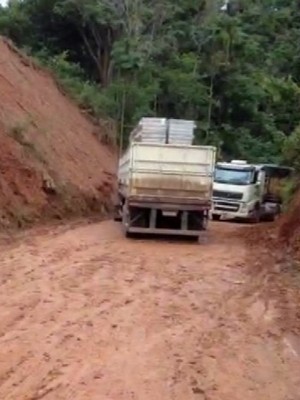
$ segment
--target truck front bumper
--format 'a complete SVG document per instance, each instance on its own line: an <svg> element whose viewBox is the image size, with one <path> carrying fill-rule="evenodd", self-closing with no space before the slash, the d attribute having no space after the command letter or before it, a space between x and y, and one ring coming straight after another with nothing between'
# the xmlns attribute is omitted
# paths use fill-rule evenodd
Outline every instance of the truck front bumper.
<svg viewBox="0 0 300 400"><path fill-rule="evenodd" d="M234 218L247 219L252 217L254 210L253 208L251 209L248 204L242 202L230 201L218 199L219 200L214 200L211 209L210 214L213 215L217 215L224 218L232 219Z"/></svg>

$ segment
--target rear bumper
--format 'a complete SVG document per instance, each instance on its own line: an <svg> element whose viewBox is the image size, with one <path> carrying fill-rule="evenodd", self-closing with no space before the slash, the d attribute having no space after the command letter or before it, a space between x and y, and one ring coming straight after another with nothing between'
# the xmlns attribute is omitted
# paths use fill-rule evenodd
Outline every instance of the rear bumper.
<svg viewBox="0 0 300 400"><path fill-rule="evenodd" d="M211 202L206 200L191 199L156 197L145 196L141 197L136 196L132 196L127 199L128 206L132 207L157 209L171 211L179 210L190 211L203 211L211 209Z"/></svg>
<svg viewBox="0 0 300 400"><path fill-rule="evenodd" d="M131 233L142 234L151 234L164 235L183 236L198 237L203 231L188 230L178 229L179 230L173 229L169 229L153 228L149 227L145 228L137 227L129 227L128 229L127 227L127 232Z"/></svg>

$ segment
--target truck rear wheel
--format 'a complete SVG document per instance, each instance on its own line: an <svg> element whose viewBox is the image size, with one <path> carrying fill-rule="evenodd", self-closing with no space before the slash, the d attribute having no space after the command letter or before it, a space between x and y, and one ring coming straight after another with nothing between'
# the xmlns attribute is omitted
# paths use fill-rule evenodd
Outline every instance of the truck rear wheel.
<svg viewBox="0 0 300 400"><path fill-rule="evenodd" d="M114 210L114 216L113 214L114 221L120 222L121 220L122 222L121 209L120 211L120 206L116 206Z"/></svg>
<svg viewBox="0 0 300 400"><path fill-rule="evenodd" d="M276 218L276 215L274 214L270 214L266 216L265 216L263 220L267 222L274 222Z"/></svg>
<svg viewBox="0 0 300 400"><path fill-rule="evenodd" d="M208 229L208 215L204 215L202 222L202 230L205 231Z"/></svg>
<svg viewBox="0 0 300 400"><path fill-rule="evenodd" d="M134 234L130 232L126 229L124 233L126 238L128 239L136 237L134 235Z"/></svg>

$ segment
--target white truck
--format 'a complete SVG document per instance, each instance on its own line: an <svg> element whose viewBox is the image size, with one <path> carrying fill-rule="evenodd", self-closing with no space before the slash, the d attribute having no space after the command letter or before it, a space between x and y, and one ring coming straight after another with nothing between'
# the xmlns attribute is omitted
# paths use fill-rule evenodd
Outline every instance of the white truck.
<svg viewBox="0 0 300 400"><path fill-rule="evenodd" d="M267 220L272 221L281 212L281 198L278 183L283 179L287 178L293 172L290 168L266 164L259 165L251 164L243 160L234 160L230 162L221 162L216 164L214 176L213 191L213 202L211 212L212 220L219 220L223 218L235 219L233 218L249 220L253 222L257 222L261 220Z"/></svg>
<svg viewBox="0 0 300 400"><path fill-rule="evenodd" d="M170 234L199 237L201 231L206 229L211 204L213 177L216 149L209 146L197 146L182 144L148 143L136 141L132 141L126 152L119 161L118 180L118 190L119 202L117 208L118 215L122 221L126 235L143 233Z"/></svg>

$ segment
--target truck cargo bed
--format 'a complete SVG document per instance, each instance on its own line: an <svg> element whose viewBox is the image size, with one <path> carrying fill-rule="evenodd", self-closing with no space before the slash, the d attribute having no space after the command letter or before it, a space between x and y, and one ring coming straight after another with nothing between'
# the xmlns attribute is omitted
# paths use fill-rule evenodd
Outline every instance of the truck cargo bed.
<svg viewBox="0 0 300 400"><path fill-rule="evenodd" d="M120 190L123 196L136 202L140 201L145 202L162 202L192 204L197 204L210 201L212 186L212 178L214 166L215 154L215 147L181 145L138 143L133 143L125 154L121 159L119 165L119 178Z"/></svg>

